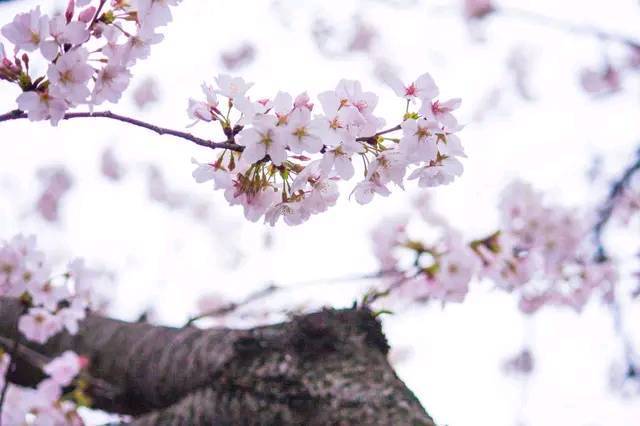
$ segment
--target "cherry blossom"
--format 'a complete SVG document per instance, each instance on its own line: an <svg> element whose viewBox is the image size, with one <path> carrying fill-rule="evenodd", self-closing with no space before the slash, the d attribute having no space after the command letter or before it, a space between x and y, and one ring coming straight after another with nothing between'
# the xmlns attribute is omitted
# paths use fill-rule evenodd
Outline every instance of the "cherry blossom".
<svg viewBox="0 0 640 426"><path fill-rule="evenodd" d="M310 215L308 211L302 203L299 201L297 202L284 202L276 204L266 211L265 216L265 221L273 226L281 216L284 220L284 222L290 225L297 225L305 221Z"/></svg>
<svg viewBox="0 0 640 426"><path fill-rule="evenodd" d="M311 133L312 131L310 127L311 117L311 112L306 108L296 108L288 117L286 126L281 134L283 143L288 146L291 151L295 153L301 154L305 152L310 153L315 153L320 152L323 147L323 142L321 138Z"/></svg>
<svg viewBox="0 0 640 426"><path fill-rule="evenodd" d="M76 45L80 45L90 38L90 33L85 22L81 21L82 20L69 22L65 16L61 15L57 15L51 19L50 26L50 34L57 45L55 50L58 51L57 46L68 44L75 46ZM46 59L53 60L55 57L55 53L52 57L51 55Z"/></svg>
<svg viewBox="0 0 640 426"><path fill-rule="evenodd" d="M4 26L0 31L9 41L15 45L16 50L24 50L28 52L32 52L37 49L43 48L47 50L46 38L49 36L49 19L47 15L42 15L39 6L28 13L23 13L16 15L13 22Z"/></svg>
<svg viewBox="0 0 640 426"><path fill-rule="evenodd" d="M408 180L418 179L419 186L424 187L431 187L450 184L457 176L460 176L463 171L463 166L461 162L454 157L447 157L438 162L437 164L424 166L413 171L409 176Z"/></svg>
<svg viewBox="0 0 640 426"><path fill-rule="evenodd" d="M441 102L439 99L432 102L424 102L420 110L420 113L426 116L430 116L441 123L446 128L450 130L456 129L458 126L458 122L452 112L459 108L462 99L456 98Z"/></svg>
<svg viewBox="0 0 640 426"><path fill-rule="evenodd" d="M243 79L239 77L232 77L227 74L221 74L215 79L218 86L217 93L218 93L232 100L237 97L243 97L248 90L253 86L253 83L248 83Z"/></svg>
<svg viewBox="0 0 640 426"><path fill-rule="evenodd" d="M222 115L218 108L219 103L214 88L204 83L202 85L202 90L206 98L206 102L198 101L191 99L189 101L188 114L190 118L197 121L201 120L207 122L215 120L220 115Z"/></svg>
<svg viewBox="0 0 640 426"><path fill-rule="evenodd" d="M17 103L19 108L28 112L29 121L39 121L49 119L54 127L63 118L68 106L64 100L54 96L47 91L38 92L30 91L21 94L17 99Z"/></svg>
<svg viewBox="0 0 640 426"><path fill-rule="evenodd" d="M141 24L144 26L155 27L164 25L170 22L172 18L170 7L178 5L183 0L132 0L132 7L137 10Z"/></svg>
<svg viewBox="0 0 640 426"><path fill-rule="evenodd" d="M375 175L365 181L361 182L357 184L352 192L352 194L357 202L360 204L366 204L370 203L373 199L374 195L378 194L385 197L391 194L391 192L385 185L381 183L379 177Z"/></svg>
<svg viewBox="0 0 640 426"><path fill-rule="evenodd" d="M52 380L57 384L61 386L68 386L81 370L83 363L80 357L75 353L71 351L65 351L64 353L47 364L43 368L44 372L49 375Z"/></svg>
<svg viewBox="0 0 640 426"><path fill-rule="evenodd" d="M123 92L128 86L131 75L129 71L124 66L115 64L108 64L99 71L96 77L96 81L91 100L92 104L98 105L106 101L115 103L119 100Z"/></svg>
<svg viewBox="0 0 640 426"><path fill-rule="evenodd" d="M241 133L238 139L238 144L244 146L243 157L249 162L254 163L268 156L273 164L277 166L281 165L286 159L287 155L283 139L280 135L280 129L276 129L276 119L272 116L263 116L259 119L254 121L252 127L247 129Z"/></svg>
<svg viewBox="0 0 640 426"><path fill-rule="evenodd" d="M344 151L342 145L339 146L326 152L321 161L321 168L325 176L329 176L333 172L342 179L348 180L354 175L355 169L352 163L351 156Z"/></svg>
<svg viewBox="0 0 640 426"><path fill-rule="evenodd" d="M397 95L413 102L417 100L429 102L438 96L439 90L430 74L425 73L409 84L405 86L400 79L394 76L387 77L387 82Z"/></svg>
<svg viewBox="0 0 640 426"><path fill-rule="evenodd" d="M28 313L22 316L19 321L18 326L19 331L28 339L41 344L44 344L48 339L62 330L63 325L58 316L53 315L47 310L40 308L31 308Z"/></svg>
<svg viewBox="0 0 640 426"><path fill-rule="evenodd" d="M89 95L89 90L87 87L87 83L93 74L93 68L87 62L90 53L84 48L80 48L68 52L60 56L55 64L49 65L49 70L47 74L52 85L51 91L53 94L66 99L71 103L80 103L85 101Z"/></svg>
<svg viewBox="0 0 640 426"><path fill-rule="evenodd" d="M341 144L344 151L349 153L360 152L364 149L356 141L357 136L356 131L358 127L365 124L364 117L358 112L357 108L347 104L343 105L341 100L335 92L325 92L318 95L324 114L312 122L312 132L318 137L327 145L336 146Z"/></svg>
<svg viewBox="0 0 640 426"><path fill-rule="evenodd" d="M410 161L423 162L429 163L436 160L438 151L436 132L440 130L438 123L432 120L422 119L417 120L413 119L408 119L401 124L403 135L399 144L400 150L405 153Z"/></svg>

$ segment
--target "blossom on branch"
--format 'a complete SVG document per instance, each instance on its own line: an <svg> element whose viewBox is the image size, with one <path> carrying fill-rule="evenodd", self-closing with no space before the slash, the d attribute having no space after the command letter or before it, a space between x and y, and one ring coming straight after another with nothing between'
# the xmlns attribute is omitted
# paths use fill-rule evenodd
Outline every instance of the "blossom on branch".
<svg viewBox="0 0 640 426"><path fill-rule="evenodd" d="M596 250L591 237L592 221L574 210L548 203L541 194L525 183L516 181L505 188L500 205L501 230L488 236L465 243L458 233L440 219L430 221L434 214L419 212L432 228L439 229L441 237L425 241L407 233L407 219L383 221L373 234L376 251L382 270L390 274L391 289L398 295L421 301L462 302L473 280L487 278L496 288L516 295L522 312L532 314L546 305L567 306L579 312L593 296L599 295L604 303L612 303L618 277L616 266L611 260L600 260L595 257ZM402 260L408 256L414 261L408 267Z"/></svg>
<svg viewBox="0 0 640 426"><path fill-rule="evenodd" d="M0 47L0 79L16 84L24 92L17 97L18 108L27 112L31 121L50 120L54 126L61 120L69 109L82 105L93 106L107 101L116 103L129 84L131 73L129 69L139 59L146 59L149 55L150 47L162 40L162 35L156 32L157 28L168 23L171 19L170 7L178 4L181 0L137 0L129 2L119 1L95 1L96 5L87 6L92 2L70 0L65 13L50 17L42 13L39 6L27 13L18 14L13 22L1 27L0 32L13 46L13 61L7 57L4 47ZM38 52L47 66L47 73L43 75L34 75L30 64L37 59ZM76 13L76 7L87 7Z"/></svg>
<svg viewBox="0 0 640 426"><path fill-rule="evenodd" d="M354 186L351 195L359 204L368 204L376 195L387 196L391 194L390 184L404 189L404 178L419 179L420 186L437 186L451 182L464 171L458 157L465 157L459 138L454 134L461 129L452 113L459 104L459 99L440 103L436 98L438 90L430 76L426 74L396 93L408 103L398 125L388 130L382 130L386 120L376 115L378 95L364 90L357 80L341 80L334 89L317 95L322 110L317 110L307 94L303 93L294 98L286 92L279 92L272 98L252 99L248 93L252 85L241 78L222 75L216 78L217 88L203 84L205 101L190 99L187 111L190 118L219 126L234 149L226 150L211 162L199 163L193 174L197 182L214 180L216 188L225 189L225 196L232 205L239 204L244 207L246 217L255 221L263 217L272 226L281 218L288 224L297 225L335 204L338 197L338 180L351 180L356 173L356 163L363 161L362 180ZM420 111L410 112L408 96L422 100ZM402 137L386 136L402 130Z"/></svg>

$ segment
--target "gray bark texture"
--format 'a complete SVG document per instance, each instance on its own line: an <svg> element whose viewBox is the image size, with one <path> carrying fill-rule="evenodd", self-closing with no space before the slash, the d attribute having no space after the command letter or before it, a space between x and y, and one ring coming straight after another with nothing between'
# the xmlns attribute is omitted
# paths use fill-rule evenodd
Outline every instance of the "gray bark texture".
<svg viewBox="0 0 640 426"><path fill-rule="evenodd" d="M387 360L388 346L379 322L368 309L356 308L342 310L326 309L315 313L294 317L287 322L244 330L221 329L175 328L139 323L130 323L98 316L90 316L81 323L80 331L75 335L60 333L44 345L26 344L25 350L52 357L66 350L72 350L89 358L91 375L98 384L92 391L94 406L106 411L133 415L132 425L201 426L224 425L435 425L414 395L397 376ZM17 300L0 299L0 337L14 339L21 306ZM9 376L14 383L33 387L43 375L19 351L15 372Z"/></svg>

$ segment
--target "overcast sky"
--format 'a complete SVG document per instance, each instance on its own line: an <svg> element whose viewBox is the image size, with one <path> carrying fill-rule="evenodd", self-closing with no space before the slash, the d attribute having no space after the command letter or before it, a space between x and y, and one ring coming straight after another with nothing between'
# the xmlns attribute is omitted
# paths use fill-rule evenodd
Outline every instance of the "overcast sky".
<svg viewBox="0 0 640 426"><path fill-rule="evenodd" d="M405 106L373 74L374 65L383 60L406 80L430 71L441 89L442 97L463 97L461 121L468 125L460 135L467 151L464 176L451 185L433 191L435 207L470 238L492 232L497 224L497 198L501 189L514 178L525 178L560 203L585 208L602 200L604 186L586 179L595 155L603 156L605 178L628 162L640 138L640 86L636 75L624 79L624 92L594 101L580 89L578 74L583 67L601 65L604 51L616 59L622 50L593 39L497 16L470 32L455 1L386 2L382 0L278 1L185 0L175 11L174 21L165 30L166 40L153 48L152 57L135 67L132 87L151 75L160 83L162 102L141 112L131 103L130 91L112 110L180 130L190 123L186 114L187 98L200 95L199 84L224 71L219 62L219 53L247 41L257 46L256 60L237 74L256 83L253 95L271 96L279 90L314 93L333 88L340 78L360 79L365 88L380 93L379 115L394 116ZM130 320L152 306L160 323L179 324L195 311L195 301L204 293L217 292L236 299L274 280L281 285L375 272L377 266L370 247L370 229L384 216L407 212L409 200L419 192L414 186L363 207L343 197L336 207L297 228L246 223L239 207L228 207L219 193L192 180L190 159L211 160L214 153L181 140L99 120L63 122L54 130L47 123L0 122L0 239L19 232L37 234L41 245L62 262L73 256L84 256L90 264L115 272L112 314ZM592 302L581 316L563 309L547 309L528 320L517 312L514 298L493 292L486 282L475 287L463 305L406 308L384 321L392 346L412 349L407 359L397 365L398 371L439 424L457 426L485 425L500 426L527 425L624 426L639 424L640 399L623 399L609 388L610 365L623 360L607 308ZM640 5L634 0L504 1L500 4L624 33L640 40ZM380 36L372 53L329 59L318 51L311 36L312 19L320 16L345 29L356 13L377 28ZM70 168L75 184L62 205L61 222L52 226L32 213L38 186L36 169L57 164ZM349 305L368 284L351 281L305 287L262 302L265 309L293 306ZM146 181L149 164L161 169L171 189L210 209L207 221L197 220L188 208L171 210L149 199ZM502 374L501 361L518 351L526 341L533 348L537 369L527 382ZM506 63L516 50L529 58L531 101L522 100L514 90ZM109 146L128 169L122 182L112 183L100 175L99 156ZM51 13L56 3L24 0L0 5L0 24L38 4ZM637 302L625 314L636 344L640 349L640 309ZM0 113L15 108L16 89L0 83ZM618 252L632 254L638 245L621 238ZM191 129L203 137L212 137L204 125ZM342 194L352 190L347 182Z"/></svg>

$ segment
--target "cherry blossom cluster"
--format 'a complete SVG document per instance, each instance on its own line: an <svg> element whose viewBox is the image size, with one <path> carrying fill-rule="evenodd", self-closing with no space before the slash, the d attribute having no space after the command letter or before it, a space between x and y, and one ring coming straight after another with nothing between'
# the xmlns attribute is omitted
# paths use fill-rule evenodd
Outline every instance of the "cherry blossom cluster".
<svg viewBox="0 0 640 426"><path fill-rule="evenodd" d="M84 392L86 381L81 373L87 368L87 360L68 350L42 367L42 371L48 376L33 389L9 384L7 389L5 401L2 412L2 424L9 425L21 425L25 424L38 425L57 425L78 426L85 425L77 410L78 406L85 405L89 402ZM10 355L4 352L0 361L0 371L3 381L9 365Z"/></svg>
<svg viewBox="0 0 640 426"><path fill-rule="evenodd" d="M92 291L92 285L98 277L99 273L86 267L83 259L75 259L69 263L64 273L52 276L52 266L47 262L43 253L37 250L35 237L18 235L6 242L0 243L0 297L19 297L25 309L25 314L20 317L18 324L19 330L28 340L43 344L51 337L65 329L73 335L78 329L78 322L86 316L86 311L99 303Z"/></svg>
<svg viewBox="0 0 640 426"><path fill-rule="evenodd" d="M81 105L93 106L107 102L117 102L129 84L131 75L129 69L137 60L148 58L151 45L158 43L164 37L155 30L171 21L170 6L178 4L179 0L70 0L64 13L51 17L42 13L39 6L29 12L18 14L12 22L2 27L0 32L14 47L8 52L0 42L0 79L17 84L22 91L17 100L18 108L27 112L30 121L48 120L55 126L69 109ZM33 66L36 56L46 65L46 73L38 76L33 72L42 66Z"/></svg>
<svg viewBox="0 0 640 426"><path fill-rule="evenodd" d="M460 140L456 134L461 128L453 114L460 104L459 98L446 101L438 100L439 91L429 73L406 85L395 80L390 83L396 94L404 100L406 108L397 126L384 130L385 120L375 115L378 98L376 94L363 90L359 81L341 80L335 89L318 94L319 109L305 92L295 97L281 91L271 98L252 99L246 94L253 84L224 74L217 77L215 86L203 84L204 100L189 100L188 115L196 122L215 123L223 131L231 145L209 163L198 163L193 175L197 182L214 181L214 188L224 190L228 203L242 205L247 219L255 222L264 216L266 222L273 225L281 218L289 225L297 225L334 205L339 195L337 180L351 180L356 174L355 163L362 163L362 180L355 185L350 195L360 204L370 203L375 195L389 196L391 184L404 189L404 179L417 180L420 187L431 187L450 183L464 171L459 158L465 156ZM402 133L394 137L388 136L394 132Z"/></svg>
<svg viewBox="0 0 640 426"><path fill-rule="evenodd" d="M85 318L87 311L98 304L91 286L99 274L86 267L82 258L71 261L63 274L51 275L52 267L47 262L43 253L37 250L35 237L26 237L19 234L8 241L0 243L0 297L19 297L25 313L18 319L18 330L27 340L42 344L46 343L52 336L64 330L72 334L77 333L79 321ZM66 352L45 366L42 370L50 377L40 383L36 389L27 389L13 386L9 388L6 404L2 413L3 424L23 424L27 415L32 416L42 416L41 421L61 420L48 423L37 422L32 424L82 424L75 411L76 403L86 404L82 388L86 384L82 382L74 384L71 397L62 393L70 386L81 369L86 366L87 361L72 352ZM6 371L10 356L4 352L0 363L0 367Z"/></svg>
<svg viewBox="0 0 640 426"><path fill-rule="evenodd" d="M408 233L409 217L386 221L373 232L375 251L381 265L381 269L387 273L397 289L396 293L405 294L417 300L438 300L444 302L463 302L473 278L490 280L499 289L517 295L521 311L532 314L545 305L567 306L580 310L595 294L600 294L605 302L611 302L618 274L612 261L597 260L594 255L596 251L591 236L592 221L571 209L548 203L542 194L524 182L516 181L505 188L500 205L501 230L486 237L468 242L445 222L428 211L423 216L431 226L440 229L440 235L428 242L412 238ZM412 263L406 265L407 253Z"/></svg>

